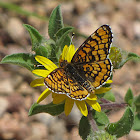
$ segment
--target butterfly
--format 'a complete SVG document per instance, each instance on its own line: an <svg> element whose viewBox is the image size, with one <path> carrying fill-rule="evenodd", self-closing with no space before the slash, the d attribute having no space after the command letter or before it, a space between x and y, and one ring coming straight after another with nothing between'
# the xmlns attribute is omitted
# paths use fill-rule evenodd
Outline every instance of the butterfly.
<svg viewBox="0 0 140 140"><path fill-rule="evenodd" d="M94 33L89 36L86 40L77 50L72 58L71 62L69 64L66 60L62 61L60 65L61 67L56 69L49 74L44 80L45 85L53 92L59 94L64 94L71 98L75 100L85 100L90 94L95 93L95 89L99 88L106 83L106 81L110 78L112 71L113 68L111 60L109 58L110 49L113 37L112 30L111 32L111 27L108 25L103 25L97 29Z"/></svg>

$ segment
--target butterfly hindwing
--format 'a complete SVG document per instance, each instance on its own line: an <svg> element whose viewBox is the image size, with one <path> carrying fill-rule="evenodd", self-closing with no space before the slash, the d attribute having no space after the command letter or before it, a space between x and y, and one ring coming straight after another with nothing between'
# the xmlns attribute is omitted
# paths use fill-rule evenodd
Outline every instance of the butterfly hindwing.
<svg viewBox="0 0 140 140"><path fill-rule="evenodd" d="M65 72L62 68L58 68L56 69L49 74L44 80L45 85L51 90L56 93L61 94L65 94L70 92L70 87L68 83L68 80L66 76Z"/></svg>
<svg viewBox="0 0 140 140"><path fill-rule="evenodd" d="M98 62L89 63L83 64L79 64L75 66L79 72L81 76L82 77L86 80L90 82L92 84L95 89L100 87L102 85L110 78L112 70L112 65L110 59L106 59L106 60Z"/></svg>
<svg viewBox="0 0 140 140"><path fill-rule="evenodd" d="M81 86L80 85L78 82L71 77L67 75L67 74L64 70L63 68L57 68L57 69L50 73L44 80L45 85L52 91L58 94L65 94L69 97L77 100L82 100L86 98L89 94L88 91Z"/></svg>

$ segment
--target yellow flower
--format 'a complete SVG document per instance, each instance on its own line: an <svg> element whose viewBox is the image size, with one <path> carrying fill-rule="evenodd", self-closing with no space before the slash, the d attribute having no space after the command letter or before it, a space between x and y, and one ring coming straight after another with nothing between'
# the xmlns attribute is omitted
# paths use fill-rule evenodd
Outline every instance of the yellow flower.
<svg viewBox="0 0 140 140"><path fill-rule="evenodd" d="M43 92L39 97L37 101L37 103L39 103L43 100L52 92L53 104L58 104L62 102L65 102L65 106L64 110L66 115L69 115L73 107L73 106L75 102L77 106L83 115L86 116L88 115L88 111L86 103L90 105L93 109L99 112L101 111L101 108L98 102L97 103L97 98L96 94L99 94L104 93L110 90L110 88L106 87L102 87L96 90L95 89L95 94L90 94L90 96L86 98L87 99L81 101L72 99L66 95L64 94L58 94L54 93L47 88ZM52 61L42 56L36 56L35 59L46 68L46 70L40 69L33 70L32 72L37 75L42 77L44 78L35 79L37 80L32 81L30 85L33 87L42 86L44 86L44 79L53 71L57 68L58 68ZM70 63L72 58L75 53L75 49L74 45L70 45L69 48L66 44L65 46L62 53L59 62L60 60L60 62L65 60ZM108 80L107 83L111 83L112 81L113 80Z"/></svg>

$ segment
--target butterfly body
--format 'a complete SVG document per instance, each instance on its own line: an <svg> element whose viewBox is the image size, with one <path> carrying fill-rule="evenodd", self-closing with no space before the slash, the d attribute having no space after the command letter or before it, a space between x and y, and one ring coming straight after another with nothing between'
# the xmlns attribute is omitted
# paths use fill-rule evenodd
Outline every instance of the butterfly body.
<svg viewBox="0 0 140 140"><path fill-rule="evenodd" d="M86 80L85 79L80 73L82 71L75 68L77 67L75 65L70 63L71 64L66 64L68 65L64 68L67 70L65 70L67 74L65 75L69 75L68 76L73 78L74 81L77 81L77 83L80 84L78 85L82 87L80 88L84 87L87 91L88 89L88 92L93 92L94 94L94 87Z"/></svg>
<svg viewBox="0 0 140 140"><path fill-rule="evenodd" d="M58 68L52 72L45 78L44 82L47 87L54 92L58 94L65 94L69 97L76 100L83 100L87 98L91 93L94 93L94 90L101 87L110 77L113 69L111 61L108 57L109 54L113 36L111 30L110 26L106 25L103 25L100 27L92 34L87 39L78 49L69 63L65 60L61 61L60 66L60 68Z"/></svg>

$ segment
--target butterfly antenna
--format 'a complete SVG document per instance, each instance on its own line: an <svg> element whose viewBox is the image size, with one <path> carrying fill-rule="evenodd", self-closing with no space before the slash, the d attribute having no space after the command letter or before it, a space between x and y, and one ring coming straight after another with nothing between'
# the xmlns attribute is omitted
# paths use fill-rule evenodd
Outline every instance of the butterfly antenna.
<svg viewBox="0 0 140 140"><path fill-rule="evenodd" d="M70 43L71 46L72 42L72 41L74 37L75 33L73 31Z"/></svg>

